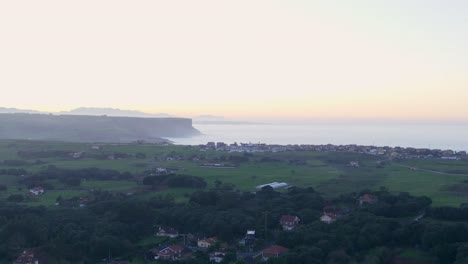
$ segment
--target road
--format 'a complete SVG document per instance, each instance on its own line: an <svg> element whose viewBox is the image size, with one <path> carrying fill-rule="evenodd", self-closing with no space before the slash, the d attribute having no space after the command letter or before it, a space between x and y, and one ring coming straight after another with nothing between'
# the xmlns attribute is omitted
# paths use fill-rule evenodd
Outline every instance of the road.
<svg viewBox="0 0 468 264"><path fill-rule="evenodd" d="M445 175L458 176L467 176L468 178L468 174L460 174L448 173L440 171L424 169L411 166L403 165L399 164L395 164L398 166L403 167L416 171L420 171L427 172L435 174Z"/></svg>

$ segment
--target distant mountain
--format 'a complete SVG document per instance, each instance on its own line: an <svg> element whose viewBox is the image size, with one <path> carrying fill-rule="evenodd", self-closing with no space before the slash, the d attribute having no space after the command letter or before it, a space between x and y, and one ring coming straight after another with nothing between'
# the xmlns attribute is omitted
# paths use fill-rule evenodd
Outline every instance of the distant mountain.
<svg viewBox="0 0 468 264"><path fill-rule="evenodd" d="M41 112L33 110L24 109L10 108L0 107L0 113L41 113Z"/></svg>
<svg viewBox="0 0 468 264"><path fill-rule="evenodd" d="M115 108L95 108L81 107L69 111L65 111L59 112L56 114L67 115L81 115L104 116L112 116L129 117L158 118L163 118L174 117L165 113L155 114L143 113L145 112L130 110L123 110Z"/></svg>
<svg viewBox="0 0 468 264"><path fill-rule="evenodd" d="M142 140L149 142L164 142L166 138L188 137L201 134L192 125L192 120L185 118L148 118L126 117L97 116L85 115L63 115L41 114L19 113L12 113L10 114L0 114L0 139L21 139L84 142L98 142L127 143Z"/></svg>

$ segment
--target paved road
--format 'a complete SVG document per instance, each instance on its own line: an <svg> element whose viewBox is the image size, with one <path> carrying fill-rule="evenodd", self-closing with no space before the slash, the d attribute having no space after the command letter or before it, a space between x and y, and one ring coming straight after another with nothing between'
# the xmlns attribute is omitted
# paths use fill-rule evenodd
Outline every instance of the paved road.
<svg viewBox="0 0 468 264"><path fill-rule="evenodd" d="M448 173L440 171L431 170L419 168L411 166L403 165L399 164L395 164L398 166L403 167L417 171L421 171L426 172L437 174L443 175L460 176L467 176L468 178L468 174L460 174Z"/></svg>

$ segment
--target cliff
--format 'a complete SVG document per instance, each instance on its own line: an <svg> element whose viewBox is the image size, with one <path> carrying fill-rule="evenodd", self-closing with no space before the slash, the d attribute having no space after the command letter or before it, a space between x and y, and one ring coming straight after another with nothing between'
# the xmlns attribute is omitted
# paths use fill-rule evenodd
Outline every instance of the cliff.
<svg viewBox="0 0 468 264"><path fill-rule="evenodd" d="M21 139L44 140L52 140L82 142L132 142L138 140L143 140L151 142L161 142L166 137L187 137L198 135L199 131L192 126L192 120L185 118L146 118L124 117L94 116L58 115L34 114L0 114L0 139Z"/></svg>

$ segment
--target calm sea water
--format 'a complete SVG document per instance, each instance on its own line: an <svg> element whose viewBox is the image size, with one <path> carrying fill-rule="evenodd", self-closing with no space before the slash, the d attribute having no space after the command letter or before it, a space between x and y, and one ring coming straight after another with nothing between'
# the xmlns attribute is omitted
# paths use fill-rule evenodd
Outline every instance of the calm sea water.
<svg viewBox="0 0 468 264"><path fill-rule="evenodd" d="M283 144L348 144L409 147L459 150L468 150L468 125L430 124L318 124L296 125L276 125L272 124L250 125L220 125L194 124L194 127L201 131L203 135L190 138L168 138L177 144L192 145L204 144L210 141L230 143L239 142L246 143L250 142L254 143Z"/></svg>

